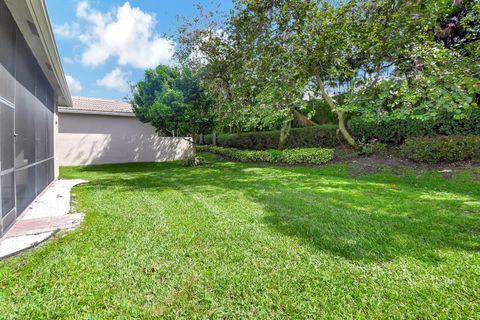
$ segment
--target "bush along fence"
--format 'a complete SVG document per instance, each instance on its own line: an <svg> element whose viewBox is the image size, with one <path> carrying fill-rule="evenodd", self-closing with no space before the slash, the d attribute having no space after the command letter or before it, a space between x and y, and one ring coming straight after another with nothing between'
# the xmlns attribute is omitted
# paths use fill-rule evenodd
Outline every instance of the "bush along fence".
<svg viewBox="0 0 480 320"><path fill-rule="evenodd" d="M286 143L286 148L334 148L342 142L341 138L337 133L337 125L319 125L305 128L292 128ZM280 134L280 130L273 130L275 131L242 133L238 134L219 134L217 137L217 145L225 147L242 149L261 150L274 149L278 146ZM205 144L210 145L214 142L211 134L204 137Z"/></svg>
<svg viewBox="0 0 480 320"><path fill-rule="evenodd" d="M350 123L350 129L352 134L357 138L361 140L368 141L374 139L378 140L382 142L398 144L410 137L423 137L446 136L456 135L460 136L475 135L480 135L480 107L477 107L467 118L461 119L455 119L454 114L444 114L434 119L427 120L401 119L386 116L373 118L358 116L353 118Z"/></svg>
<svg viewBox="0 0 480 320"><path fill-rule="evenodd" d="M429 137L417 138L408 138L401 147L401 151L404 157L417 161L426 162L451 162L469 160L480 160L480 136L438 136L430 138Z"/></svg>
<svg viewBox="0 0 480 320"><path fill-rule="evenodd" d="M261 151L257 150L241 150L233 148L227 148L215 146L197 146L197 151L202 151L209 152L223 156L232 160L243 162L262 162L275 163L298 164L314 164L318 165L326 163L333 159L334 153L334 149L320 148L287 149L285 150L265 150Z"/></svg>

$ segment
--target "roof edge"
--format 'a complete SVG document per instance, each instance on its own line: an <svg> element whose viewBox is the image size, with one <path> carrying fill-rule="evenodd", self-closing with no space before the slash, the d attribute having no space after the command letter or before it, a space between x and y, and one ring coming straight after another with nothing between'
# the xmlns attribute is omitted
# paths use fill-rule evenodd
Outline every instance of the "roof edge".
<svg viewBox="0 0 480 320"><path fill-rule="evenodd" d="M73 109L69 107L59 107L58 110L59 113L80 114L94 115L115 116L132 117L136 117L134 113L132 112L117 112L101 111L83 110Z"/></svg>
<svg viewBox="0 0 480 320"><path fill-rule="evenodd" d="M59 104L68 106L72 106L72 100L56 44L46 5L44 0L7 0L5 1L15 20L18 26L39 64L42 70L51 82L55 82L53 86L54 91L59 95ZM39 33L37 41L30 34L30 30L27 23L30 19ZM38 40L42 46L43 52L38 47ZM46 64L46 62L51 66L51 71Z"/></svg>

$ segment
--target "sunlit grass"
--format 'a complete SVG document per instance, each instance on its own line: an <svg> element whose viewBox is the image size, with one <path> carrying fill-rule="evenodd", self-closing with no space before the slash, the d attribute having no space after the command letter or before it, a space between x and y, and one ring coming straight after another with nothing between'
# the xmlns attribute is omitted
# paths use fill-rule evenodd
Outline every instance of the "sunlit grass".
<svg viewBox="0 0 480 320"><path fill-rule="evenodd" d="M78 210L87 214L86 222L79 230L48 243L38 250L0 263L0 319L79 318L231 318L434 318L476 318L480 312L480 184L475 177L478 169L456 173L452 179L445 179L437 172L394 174L384 173L351 178L346 166L330 166L322 168L282 167L215 161L209 165L190 169L178 163L118 165L69 168L62 168L62 177L87 179L92 182L74 189Z"/></svg>

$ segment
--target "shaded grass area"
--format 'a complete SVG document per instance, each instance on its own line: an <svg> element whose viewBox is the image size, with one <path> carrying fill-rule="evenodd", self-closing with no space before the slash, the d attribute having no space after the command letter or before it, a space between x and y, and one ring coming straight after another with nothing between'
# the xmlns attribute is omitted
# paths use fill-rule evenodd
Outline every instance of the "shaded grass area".
<svg viewBox="0 0 480 320"><path fill-rule="evenodd" d="M337 165L320 168L280 167L217 161L210 157L211 165L189 168L176 163L116 165L62 168L62 177L88 179L91 183L74 188L78 211L87 213L86 221L80 229L45 245L41 249L0 263L0 318L103 318L297 318L476 318L480 312L480 196L479 169L460 171L447 180L438 172L391 174L386 172L358 177L349 177L347 165Z"/></svg>

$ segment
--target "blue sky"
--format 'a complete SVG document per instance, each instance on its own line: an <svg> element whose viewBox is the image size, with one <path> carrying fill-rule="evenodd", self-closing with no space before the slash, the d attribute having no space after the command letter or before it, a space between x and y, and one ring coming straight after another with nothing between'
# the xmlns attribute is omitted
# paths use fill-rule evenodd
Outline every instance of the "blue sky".
<svg viewBox="0 0 480 320"><path fill-rule="evenodd" d="M106 0L46 0L59 52L72 95L114 99L122 99L128 94L128 82L135 82L142 78L145 68L150 68L160 64L169 64L176 45L163 36L175 33L180 23L177 19L178 16L193 16L197 13L196 4L200 3L212 9L219 5L222 10L228 11L232 6L231 0L134 0L127 1Z"/></svg>

